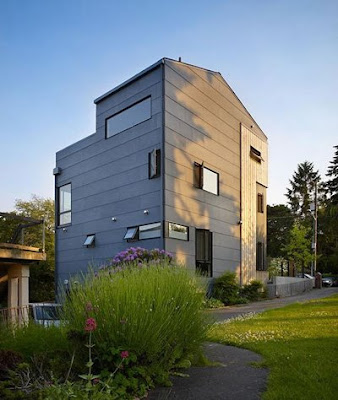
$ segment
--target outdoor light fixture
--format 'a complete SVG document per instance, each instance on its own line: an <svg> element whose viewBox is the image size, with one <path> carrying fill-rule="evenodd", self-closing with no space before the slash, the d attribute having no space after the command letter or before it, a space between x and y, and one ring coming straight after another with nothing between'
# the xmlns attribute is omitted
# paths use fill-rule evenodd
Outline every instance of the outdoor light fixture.
<svg viewBox="0 0 338 400"><path fill-rule="evenodd" d="M115 222L117 221L117 218L116 217L112 217L112 221Z"/></svg>
<svg viewBox="0 0 338 400"><path fill-rule="evenodd" d="M144 210L144 214L147 215L149 214L149 210Z"/></svg>
<svg viewBox="0 0 338 400"><path fill-rule="evenodd" d="M62 230L63 232L67 232L67 228L63 228Z"/></svg>

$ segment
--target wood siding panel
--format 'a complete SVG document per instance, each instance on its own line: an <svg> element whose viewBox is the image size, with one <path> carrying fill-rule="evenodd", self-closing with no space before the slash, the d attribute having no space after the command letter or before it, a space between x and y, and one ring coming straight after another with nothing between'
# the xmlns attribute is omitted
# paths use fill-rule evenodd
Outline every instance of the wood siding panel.
<svg viewBox="0 0 338 400"><path fill-rule="evenodd" d="M242 185L242 272L242 277L243 283L247 283L256 278L256 229L257 223L256 219L257 213L257 202L256 183L258 182L267 188L268 182L268 162L267 145L266 141L259 138L243 124L241 127L241 137ZM252 146L261 152L264 161L260 163L254 160L250 155L250 147Z"/></svg>

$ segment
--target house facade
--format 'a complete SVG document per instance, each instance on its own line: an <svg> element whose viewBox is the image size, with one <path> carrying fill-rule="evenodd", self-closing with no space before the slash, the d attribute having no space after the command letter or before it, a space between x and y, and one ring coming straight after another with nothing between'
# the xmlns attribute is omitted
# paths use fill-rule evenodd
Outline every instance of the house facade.
<svg viewBox="0 0 338 400"><path fill-rule="evenodd" d="M95 100L96 108L96 132L80 141L58 152L56 156L55 180L56 214L56 279L61 282L82 271L86 271L89 265L96 267L106 264L116 253L129 247L159 248L172 252L178 261L211 277L216 277L229 270L237 273L240 283L244 284L253 279L263 279L266 266L266 198L268 163L267 138L230 87L219 73L178 61L164 58Z"/></svg>

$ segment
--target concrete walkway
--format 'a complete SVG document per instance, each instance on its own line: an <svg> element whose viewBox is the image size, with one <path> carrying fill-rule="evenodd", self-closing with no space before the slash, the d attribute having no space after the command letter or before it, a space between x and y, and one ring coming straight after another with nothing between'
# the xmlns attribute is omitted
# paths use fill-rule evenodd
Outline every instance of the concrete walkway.
<svg viewBox="0 0 338 400"><path fill-rule="evenodd" d="M149 393L148 400L154 400L250 400L260 399L261 395L265 390L268 373L267 369L254 368L249 364L263 360L259 355L245 349L213 343L205 343L205 354L210 361L221 363L221 366L203 367L193 367L186 371L189 377L172 377L173 386L169 388L157 388ZM279 299L267 300L253 303L246 305L227 307L220 309L208 311L214 321L218 322L252 312L259 313L269 309L279 308L289 304L327 297L334 294L338 293L338 288L324 288L320 290L316 289L298 296Z"/></svg>
<svg viewBox="0 0 338 400"><path fill-rule="evenodd" d="M249 304L243 305L230 306L215 310L211 310L207 312L215 321L221 321L239 316L244 314L253 313L260 313L267 310L272 309L280 308L293 303L300 302L327 297L334 294L338 294L338 287L334 287L330 288L314 289L312 291L303 293L303 294L295 296L283 298L279 298L255 302Z"/></svg>

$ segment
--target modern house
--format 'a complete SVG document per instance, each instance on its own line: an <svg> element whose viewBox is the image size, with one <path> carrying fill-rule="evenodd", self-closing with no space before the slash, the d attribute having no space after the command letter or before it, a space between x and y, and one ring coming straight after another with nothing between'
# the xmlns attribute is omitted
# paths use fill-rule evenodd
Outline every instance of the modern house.
<svg viewBox="0 0 338 400"><path fill-rule="evenodd" d="M266 266L266 191L268 183L268 156L267 138L242 103L219 73L178 61L164 58L108 92L96 99L96 132L80 141L58 152L56 156L55 181L56 205L56 263L57 279L62 282L74 274L86 270L89 264L96 266L106 263L118 252L129 247L161 248L173 253L178 261L193 269L197 268L209 276L216 277L229 270L237 272L240 283L244 284L253 279L264 279Z"/></svg>

